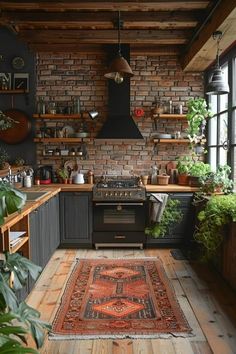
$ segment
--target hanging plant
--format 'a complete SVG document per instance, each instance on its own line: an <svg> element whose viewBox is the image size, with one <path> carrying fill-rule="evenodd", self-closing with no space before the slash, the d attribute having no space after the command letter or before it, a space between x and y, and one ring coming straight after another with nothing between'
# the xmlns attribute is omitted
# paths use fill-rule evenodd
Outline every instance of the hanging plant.
<svg viewBox="0 0 236 354"><path fill-rule="evenodd" d="M16 121L10 117L6 115L1 111L0 112L0 131L6 130L12 128L15 123L19 123Z"/></svg>
<svg viewBox="0 0 236 354"><path fill-rule="evenodd" d="M145 229L145 234L152 237L157 238L167 236L173 225L179 223L182 221L183 215L182 211L179 208L180 204L180 200L168 199L167 203L160 222L154 224L150 226Z"/></svg>

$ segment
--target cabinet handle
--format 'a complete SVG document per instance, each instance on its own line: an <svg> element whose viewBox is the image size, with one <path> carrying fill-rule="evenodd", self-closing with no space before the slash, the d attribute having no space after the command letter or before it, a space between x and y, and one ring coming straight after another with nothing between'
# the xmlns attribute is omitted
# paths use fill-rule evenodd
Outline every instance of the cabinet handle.
<svg viewBox="0 0 236 354"><path fill-rule="evenodd" d="M34 213L38 213L38 209L36 209L35 208Z"/></svg>
<svg viewBox="0 0 236 354"><path fill-rule="evenodd" d="M113 237L116 239L125 239L126 237L127 236L117 235Z"/></svg>

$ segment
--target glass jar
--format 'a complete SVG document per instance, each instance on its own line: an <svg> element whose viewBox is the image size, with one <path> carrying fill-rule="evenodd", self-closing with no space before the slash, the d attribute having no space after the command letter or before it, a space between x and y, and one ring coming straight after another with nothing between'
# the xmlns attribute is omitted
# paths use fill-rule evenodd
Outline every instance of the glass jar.
<svg viewBox="0 0 236 354"><path fill-rule="evenodd" d="M158 170L157 166L153 166L152 168L151 179L151 183L152 185L156 185L157 183L157 178Z"/></svg>

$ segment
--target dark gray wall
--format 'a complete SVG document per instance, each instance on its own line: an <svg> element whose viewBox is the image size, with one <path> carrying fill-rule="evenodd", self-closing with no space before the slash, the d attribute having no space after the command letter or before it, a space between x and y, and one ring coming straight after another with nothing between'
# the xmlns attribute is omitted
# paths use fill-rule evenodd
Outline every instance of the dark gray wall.
<svg viewBox="0 0 236 354"><path fill-rule="evenodd" d="M34 124L32 116L35 111L36 74L35 71L35 54L28 49L27 45L18 39L16 35L5 28L1 27L0 30L0 53L3 57L3 61L0 62L0 72L21 73L29 73L29 93L27 97L23 94L18 94L14 95L8 94L0 94L0 110L4 110L12 108L21 110L27 114L32 123L32 129L26 140L20 143L12 145L13 144L6 144L0 140L0 146L4 147L8 152L12 162L16 157L20 157L24 158L27 164L34 165L36 158L36 147L33 141L34 133ZM23 58L25 62L25 67L20 70L13 69L11 62L14 57L19 56Z"/></svg>

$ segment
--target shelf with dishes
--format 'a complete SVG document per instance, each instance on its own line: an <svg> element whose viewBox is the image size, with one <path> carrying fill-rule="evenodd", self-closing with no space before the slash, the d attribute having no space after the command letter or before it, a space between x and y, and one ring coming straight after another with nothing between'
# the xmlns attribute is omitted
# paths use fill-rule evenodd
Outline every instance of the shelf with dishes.
<svg viewBox="0 0 236 354"><path fill-rule="evenodd" d="M189 139L183 139L179 138L181 139L169 138L171 139L167 138L154 138L153 141L156 144L163 144L167 143L174 144L178 143L181 144L189 144Z"/></svg>
<svg viewBox="0 0 236 354"><path fill-rule="evenodd" d="M48 144L46 143L57 144L61 144L59 143L68 144L74 144L82 142L90 142L91 139L89 138L82 138L84 137L78 138L70 137L68 138L34 138L34 142L37 143L41 143Z"/></svg>
<svg viewBox="0 0 236 354"><path fill-rule="evenodd" d="M66 119L69 120L69 119L74 120L82 118L85 118L89 115L86 113L82 113L84 114L33 114L33 118L37 119L60 120Z"/></svg>
<svg viewBox="0 0 236 354"><path fill-rule="evenodd" d="M170 119L175 120L182 119L186 119L186 114L159 114L157 117L157 118L162 119Z"/></svg>

